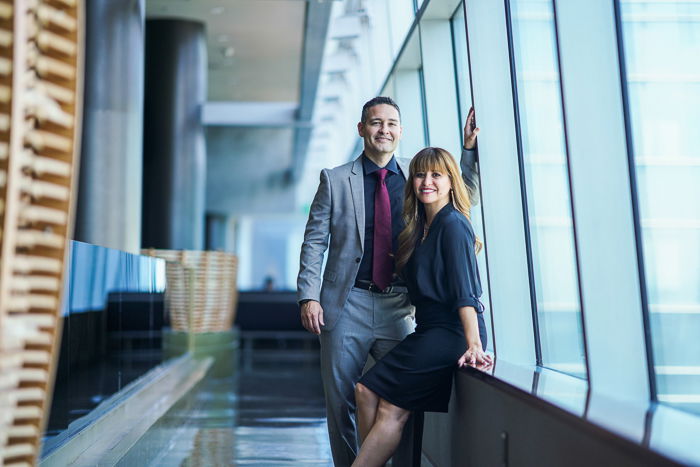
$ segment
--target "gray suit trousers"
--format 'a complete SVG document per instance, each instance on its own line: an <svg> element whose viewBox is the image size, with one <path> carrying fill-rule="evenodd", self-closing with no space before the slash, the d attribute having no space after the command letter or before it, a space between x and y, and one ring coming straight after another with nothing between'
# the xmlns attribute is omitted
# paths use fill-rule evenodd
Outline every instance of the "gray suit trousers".
<svg viewBox="0 0 700 467"><path fill-rule="evenodd" d="M356 432L354 386L361 376L370 355L377 361L414 329L413 309L406 293L378 294L353 287L337 324L330 330L322 330L320 338L321 348L321 370L325 393L329 434L334 463L336 467L349 467L356 457L358 450L358 441ZM409 421L404 429L403 437L392 464L400 467L414 465L413 422Z"/></svg>

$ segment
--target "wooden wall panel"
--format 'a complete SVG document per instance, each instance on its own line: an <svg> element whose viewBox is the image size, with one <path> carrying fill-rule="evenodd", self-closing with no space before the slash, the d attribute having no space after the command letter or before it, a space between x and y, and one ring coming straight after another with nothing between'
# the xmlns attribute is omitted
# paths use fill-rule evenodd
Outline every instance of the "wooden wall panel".
<svg viewBox="0 0 700 467"><path fill-rule="evenodd" d="M0 0L0 323L0 465L35 465L40 449L40 442L48 414L61 330L61 307L67 249L71 233L77 183L81 115L83 30L82 3L78 0Z"/></svg>

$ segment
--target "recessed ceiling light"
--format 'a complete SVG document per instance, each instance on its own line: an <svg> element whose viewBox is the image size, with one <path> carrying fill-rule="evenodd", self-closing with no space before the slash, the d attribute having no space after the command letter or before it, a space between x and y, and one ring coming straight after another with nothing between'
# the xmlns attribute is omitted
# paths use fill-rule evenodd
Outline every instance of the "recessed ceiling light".
<svg viewBox="0 0 700 467"><path fill-rule="evenodd" d="M233 57L235 53L235 51L234 47L230 46L226 47L225 46L222 50L222 55L223 53L224 57L229 58Z"/></svg>
<svg viewBox="0 0 700 467"><path fill-rule="evenodd" d="M210 12L213 15L219 15L225 12L225 8L221 6L219 6L211 9Z"/></svg>

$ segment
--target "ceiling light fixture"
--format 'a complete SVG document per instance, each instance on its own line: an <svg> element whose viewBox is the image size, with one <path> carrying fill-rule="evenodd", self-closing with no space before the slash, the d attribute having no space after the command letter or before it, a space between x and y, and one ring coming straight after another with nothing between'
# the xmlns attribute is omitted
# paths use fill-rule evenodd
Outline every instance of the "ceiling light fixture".
<svg viewBox="0 0 700 467"><path fill-rule="evenodd" d="M225 8L221 6L219 6L211 9L210 12L213 15L219 15L225 12Z"/></svg>
<svg viewBox="0 0 700 467"><path fill-rule="evenodd" d="M235 52L235 51L234 47L230 46L226 47L225 46L222 50L222 54L227 58L231 58L234 56Z"/></svg>

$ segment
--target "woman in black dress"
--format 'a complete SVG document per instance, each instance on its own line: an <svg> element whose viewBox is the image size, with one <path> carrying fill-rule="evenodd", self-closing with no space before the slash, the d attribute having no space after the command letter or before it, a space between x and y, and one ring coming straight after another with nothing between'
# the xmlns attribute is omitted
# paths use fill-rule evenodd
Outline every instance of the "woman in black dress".
<svg viewBox="0 0 700 467"><path fill-rule="evenodd" d="M359 431L362 445L354 466L381 466L389 459L398 445L405 422L412 411L447 412L454 370L457 366L491 364L491 357L484 352L486 345L486 332L480 300L481 288L476 260L476 249L480 247L469 221L470 201L454 159L444 148L426 148L418 153L411 162L405 191L404 216L406 227L400 236L397 257L397 269L406 281L410 298L416 309L416 330L393 349L362 377L356 386L356 395Z"/></svg>

